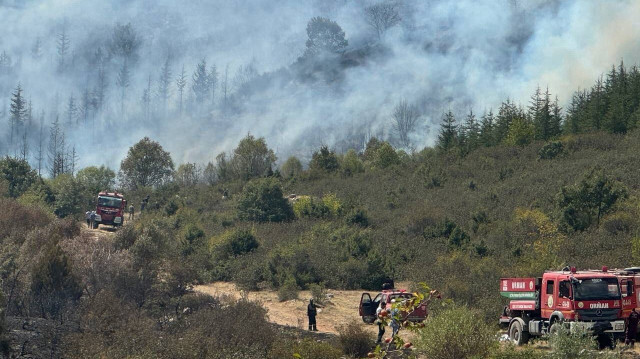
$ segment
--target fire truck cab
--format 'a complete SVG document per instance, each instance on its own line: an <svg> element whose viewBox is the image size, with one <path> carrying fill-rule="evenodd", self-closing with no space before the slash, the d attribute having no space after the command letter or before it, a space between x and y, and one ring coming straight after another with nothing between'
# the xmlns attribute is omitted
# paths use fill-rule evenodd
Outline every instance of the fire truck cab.
<svg viewBox="0 0 640 359"><path fill-rule="evenodd" d="M526 343L530 336L539 336L553 332L562 325L574 331L578 327L597 335L604 334L619 338L624 334L625 324L620 317L622 306L622 297L618 278L604 267L602 271L577 271L573 268L561 271L548 271L538 278L502 278L500 284L500 294L510 300L500 319L500 324L508 329L509 338L518 345Z"/></svg>
<svg viewBox="0 0 640 359"><path fill-rule="evenodd" d="M111 225L115 227L124 225L124 215L127 202L122 195L117 192L110 192L104 191L99 193L97 200L95 220L94 223L94 228L97 228L100 224Z"/></svg>

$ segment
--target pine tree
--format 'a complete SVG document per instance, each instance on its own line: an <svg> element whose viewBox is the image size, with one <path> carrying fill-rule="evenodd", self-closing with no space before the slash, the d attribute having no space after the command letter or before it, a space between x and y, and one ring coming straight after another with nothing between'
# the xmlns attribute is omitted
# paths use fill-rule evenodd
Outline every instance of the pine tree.
<svg viewBox="0 0 640 359"><path fill-rule="evenodd" d="M80 113L83 123L86 126L89 117L93 99L92 100L92 95L86 87L83 92L81 104Z"/></svg>
<svg viewBox="0 0 640 359"><path fill-rule="evenodd" d="M215 105L215 96L216 90L218 83L218 74L216 65L215 64L211 66L208 77L208 81L211 93L211 102L212 106Z"/></svg>
<svg viewBox="0 0 640 359"><path fill-rule="evenodd" d="M192 77L192 90L195 96L196 104L201 105L204 101L208 94L209 90L209 81L207 71L206 59L202 59L200 63L198 63L195 71Z"/></svg>
<svg viewBox="0 0 640 359"><path fill-rule="evenodd" d="M561 135L562 131L563 124L562 113L562 109L559 105L559 101L557 96L557 94L553 103L551 103L550 109L551 115L550 120L551 118L550 124L549 131L550 139Z"/></svg>
<svg viewBox="0 0 640 359"><path fill-rule="evenodd" d="M460 137L464 137L465 148L464 151L466 153L472 151L478 147L480 142L480 136L481 132L480 125L477 120L475 115L471 108L467 117L466 115L465 123L463 124Z"/></svg>
<svg viewBox="0 0 640 359"><path fill-rule="evenodd" d="M228 95L230 90L229 85L229 64L227 64L225 68L225 71L224 76L222 79L221 85L221 89L223 96L223 111L227 112L226 111L228 102Z"/></svg>
<svg viewBox="0 0 640 359"><path fill-rule="evenodd" d="M490 111L482 116L480 131L480 140L479 138L480 143L486 147L492 146L496 144L494 132L495 120L492 110L488 110Z"/></svg>
<svg viewBox="0 0 640 359"><path fill-rule="evenodd" d="M43 149L44 133L44 111L42 111L40 117L40 126L38 140L38 151L36 157L38 173L39 176L42 176L42 164L44 157Z"/></svg>
<svg viewBox="0 0 640 359"><path fill-rule="evenodd" d="M164 64L161 69L159 78L158 87L158 95L161 101L162 105L162 111L164 115L166 115L167 105L168 100L170 96L171 77L170 60L169 55L166 59Z"/></svg>
<svg viewBox="0 0 640 359"><path fill-rule="evenodd" d="M78 110L75 99L73 95L72 94L69 98L66 109L66 124L68 127L72 127L72 126L77 124L78 122Z"/></svg>
<svg viewBox="0 0 640 359"><path fill-rule="evenodd" d="M502 103L499 109L495 125L494 131L496 143L502 142L507 135L511 123L515 118L519 117L524 116L523 111L516 106L509 98L506 101Z"/></svg>
<svg viewBox="0 0 640 359"><path fill-rule="evenodd" d="M13 147L14 133L16 133L22 126L27 114L27 105L22 92L21 84L19 84L12 95L9 113L10 131L10 146Z"/></svg>
<svg viewBox="0 0 640 359"><path fill-rule="evenodd" d="M149 76L148 80L148 84L147 88L144 89L142 99L144 114L146 120L150 120L151 106L151 76Z"/></svg>
<svg viewBox="0 0 640 359"><path fill-rule="evenodd" d="M443 114L441 125L440 132L438 136L438 142L437 146L442 150L447 151L453 148L457 145L458 133L458 129L456 124L456 120L451 110L447 111L449 112Z"/></svg>
<svg viewBox="0 0 640 359"><path fill-rule="evenodd" d="M186 85L186 78L184 66L183 64L182 69L180 74L176 80L176 85L178 89L179 95L179 112L181 116L183 112L183 101L184 89Z"/></svg>
<svg viewBox="0 0 640 359"><path fill-rule="evenodd" d="M121 92L121 113L124 117L125 110L124 112L125 105L126 91L130 84L130 74L127 63L128 62L124 61L122 67L118 73L116 81L116 85L120 88Z"/></svg>
<svg viewBox="0 0 640 359"><path fill-rule="evenodd" d="M96 101L96 109L102 109L104 105L106 97L106 93L108 86L108 80L107 75L103 66L100 66L98 70L98 76L95 90L94 90Z"/></svg>
<svg viewBox="0 0 640 359"><path fill-rule="evenodd" d="M48 148L48 153L49 171L52 178L56 177L64 172L64 159L65 148L64 133L59 123L58 117L56 115L55 121L51 124Z"/></svg>

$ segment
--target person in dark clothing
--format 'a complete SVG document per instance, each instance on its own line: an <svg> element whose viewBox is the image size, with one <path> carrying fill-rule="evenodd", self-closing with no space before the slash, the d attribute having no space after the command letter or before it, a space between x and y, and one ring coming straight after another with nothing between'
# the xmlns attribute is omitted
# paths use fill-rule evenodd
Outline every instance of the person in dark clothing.
<svg viewBox="0 0 640 359"><path fill-rule="evenodd" d="M632 311L626 321L625 340L625 344L634 347L635 341L636 340L638 324L640 320L640 313L636 312L636 308L633 308Z"/></svg>
<svg viewBox="0 0 640 359"><path fill-rule="evenodd" d="M141 200L140 208L140 212L143 212L146 206L146 202L143 200L142 202Z"/></svg>
<svg viewBox="0 0 640 359"><path fill-rule="evenodd" d="M307 313L309 321L309 331L317 331L316 323L317 309L318 308L323 308L323 306L314 303L313 299L310 299L307 309Z"/></svg>
<svg viewBox="0 0 640 359"><path fill-rule="evenodd" d="M134 207L132 203L129 207L129 218L127 219L131 220L134 219Z"/></svg>

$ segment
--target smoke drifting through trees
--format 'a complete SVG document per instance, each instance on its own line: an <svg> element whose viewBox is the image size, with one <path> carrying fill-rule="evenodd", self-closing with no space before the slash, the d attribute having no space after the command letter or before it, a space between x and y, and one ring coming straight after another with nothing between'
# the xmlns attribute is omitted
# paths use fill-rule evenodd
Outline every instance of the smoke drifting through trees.
<svg viewBox="0 0 640 359"><path fill-rule="evenodd" d="M497 112L503 99L510 96L515 104L526 104L537 84L559 97L549 99L554 111L567 107L574 89L587 86L610 64L638 53L639 43L610 33L631 31L640 5L617 0L603 6L584 1L498 1L479 4L474 1L372 1L360 3L342 1L274 2L255 0L240 3L195 1L180 5L172 1L145 2L91 1L66 5L53 0L42 0L0 5L0 21L8 29L0 41L0 90L1 154L26 155L33 166L42 161L38 148L48 148L47 135L57 117L67 147L77 150L81 166L104 163L116 169L127 148L146 135L158 141L181 162L207 163L218 153L230 150L248 132L265 139L282 161L291 153L307 159L321 143L340 151L361 147L372 134L390 140L396 145L421 147L434 144L442 115L449 107L459 119L472 108L480 115L492 108ZM20 82L24 97L32 100L33 113L44 114L43 131L34 120L22 131L11 134L9 103ZM405 98L421 117L403 139L394 124L394 106ZM319 61L297 61L308 50L325 49L340 55ZM319 17L312 28L334 29L335 38L309 37L307 28L313 17ZM196 87L192 77L202 59L207 59L200 84ZM619 115L612 113L606 121L619 124ZM496 134L507 135L502 123L497 125ZM480 126L493 125L483 115ZM566 43L577 43L576 49L567 49ZM553 126L539 133L554 132Z"/></svg>

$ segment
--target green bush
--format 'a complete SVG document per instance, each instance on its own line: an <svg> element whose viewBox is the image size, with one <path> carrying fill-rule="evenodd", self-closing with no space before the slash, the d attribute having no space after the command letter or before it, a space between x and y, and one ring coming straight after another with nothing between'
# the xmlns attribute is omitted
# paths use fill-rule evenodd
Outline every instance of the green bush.
<svg viewBox="0 0 640 359"><path fill-rule="evenodd" d="M349 149L342 159L341 168L342 174L346 176L350 176L354 174L364 172L364 165L362 161L358 156L354 149Z"/></svg>
<svg viewBox="0 0 640 359"><path fill-rule="evenodd" d="M362 227L366 227L369 225L369 221L368 216L365 210L360 208L353 208L346 214L345 219L345 223L352 225L358 225Z"/></svg>
<svg viewBox="0 0 640 359"><path fill-rule="evenodd" d="M240 197L237 208L239 218L241 219L259 222L278 222L287 221L293 219L294 215L293 211L287 199L283 197L283 193L279 183L274 178L266 178L251 181L246 184Z"/></svg>
<svg viewBox="0 0 640 359"><path fill-rule="evenodd" d="M538 155L538 159L552 159L563 153L564 147L563 143L559 141L554 141L546 144L539 150Z"/></svg>
<svg viewBox="0 0 640 359"><path fill-rule="evenodd" d="M400 159L394 148L387 142L384 142L377 148L374 163L375 167L382 168L386 168L400 163Z"/></svg>
<svg viewBox="0 0 640 359"><path fill-rule="evenodd" d="M343 206L341 202L335 194L327 194L320 199L308 196L301 196L293 203L293 211L298 218L308 217L313 218L335 218L340 217L343 213Z"/></svg>
<svg viewBox="0 0 640 359"><path fill-rule="evenodd" d="M299 288L294 277L288 277L281 286L278 290L278 297L279 301L286 301L296 299L298 299L299 293Z"/></svg>
<svg viewBox="0 0 640 359"><path fill-rule="evenodd" d="M339 164L338 159L334 151L330 150L327 146L322 146L319 151L314 152L311 160L308 167L312 170L322 172L327 172L331 173L337 171L339 168Z"/></svg>
<svg viewBox="0 0 640 359"><path fill-rule="evenodd" d="M312 283L308 285L309 289L312 297L315 303L322 305L325 305L327 301L327 291L325 286L324 283L318 283L320 284Z"/></svg>
<svg viewBox="0 0 640 359"><path fill-rule="evenodd" d="M337 348L325 342L319 342L309 338L307 338L301 341L279 341L274 344L268 356L271 359L286 359L290 358L311 359L337 359L342 358L342 352Z"/></svg>
<svg viewBox="0 0 640 359"><path fill-rule="evenodd" d="M454 306L439 312L428 320L425 327L420 330L416 339L416 349L429 358L444 359L486 358L498 344L495 329L488 325L480 314L472 309L464 306Z"/></svg>
<svg viewBox="0 0 640 359"><path fill-rule="evenodd" d="M294 156L290 156L281 167L280 174L281 172L282 177L286 179L298 177L302 173L303 169L302 165L299 159Z"/></svg>
<svg viewBox="0 0 640 359"><path fill-rule="evenodd" d="M370 332L366 331L363 327L362 323L351 322L338 329L339 337L339 341L343 352L349 356L359 358L367 356L367 353L373 349L373 337Z"/></svg>

